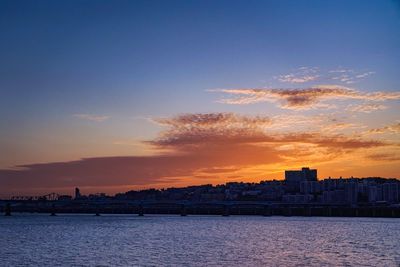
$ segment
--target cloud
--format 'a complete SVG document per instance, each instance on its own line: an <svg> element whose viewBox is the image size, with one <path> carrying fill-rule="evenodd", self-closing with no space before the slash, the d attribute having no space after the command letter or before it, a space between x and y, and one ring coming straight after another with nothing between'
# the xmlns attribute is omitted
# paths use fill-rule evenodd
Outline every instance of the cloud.
<svg viewBox="0 0 400 267"><path fill-rule="evenodd" d="M138 187L159 187L183 185L198 183L209 183L217 178L237 176L246 177L263 177L265 168L255 168L255 166L280 165L284 168L294 162L324 162L333 160L358 151L369 150L388 146L385 142L335 134L326 134L319 132L275 132L270 130L273 126L273 119L266 116L247 116L230 113L203 113L198 114L183 114L167 118L154 119L165 128L157 138L142 142L158 151L164 151L157 154L145 156L87 158L74 161L24 165L12 170L0 170L0 187L9 192L27 190L34 192L48 192L54 188L62 188L69 190L76 186L80 186L96 188L117 187L131 188Z"/></svg>
<svg viewBox="0 0 400 267"><path fill-rule="evenodd" d="M283 75L279 76L279 81L283 82L292 83L303 83L313 81L315 80L320 76L316 75L308 75L297 77L293 74L286 74L288 75Z"/></svg>
<svg viewBox="0 0 400 267"><path fill-rule="evenodd" d="M388 125L381 128L377 128L369 130L368 131L367 133L372 134L382 134L386 133L399 134L400 132L400 123L396 123L394 124Z"/></svg>
<svg viewBox="0 0 400 267"><path fill-rule="evenodd" d="M215 139L220 138L225 139L235 137L241 137L245 134L255 136L259 135L262 131L264 127L270 125L272 122L270 118L266 116L245 116L232 113L199 113L197 114L183 114L170 118L163 118L155 119L155 122L168 127L168 130L164 131L157 140L156 143L160 144L164 142L167 143L173 140L183 142L186 140L190 142L198 138L205 140L211 138Z"/></svg>
<svg viewBox="0 0 400 267"><path fill-rule="evenodd" d="M372 154L367 156L367 158L368 158L375 161L400 161L400 155L393 153L375 153L377 154Z"/></svg>
<svg viewBox="0 0 400 267"><path fill-rule="evenodd" d="M110 116L99 115L87 114L74 114L73 116L78 118L91 121L100 122L104 121L110 118Z"/></svg>
<svg viewBox="0 0 400 267"><path fill-rule="evenodd" d="M365 128L366 126L358 124L353 123L337 122L339 123L335 123L321 126L321 130L324 132L335 133L345 130L352 129L356 129Z"/></svg>
<svg viewBox="0 0 400 267"><path fill-rule="evenodd" d="M354 72L354 70L350 69L341 68L337 69L328 71L330 73L345 73Z"/></svg>
<svg viewBox="0 0 400 267"><path fill-rule="evenodd" d="M241 127L251 128L251 127L263 125L268 125L271 123L271 119L266 116L248 116L225 112L226 113L209 113L183 114L170 118L160 118L152 119L156 122L162 125L176 127L185 129L190 130L201 127L202 128Z"/></svg>
<svg viewBox="0 0 400 267"><path fill-rule="evenodd" d="M210 174L215 175L219 173L234 172L238 171L241 169L236 167L226 166L228 167L219 167L221 168L215 167L200 169L196 172L198 173L205 174Z"/></svg>
<svg viewBox="0 0 400 267"><path fill-rule="evenodd" d="M346 110L353 112L357 112L370 113L374 111L384 110L387 109L387 106L381 104L367 103L362 103L364 104L356 105L350 105Z"/></svg>
<svg viewBox="0 0 400 267"><path fill-rule="evenodd" d="M283 115L272 116L272 124L267 128L271 130L276 130L287 133L292 132L319 132L333 134L342 132L346 130L357 130L365 128L367 126L357 123L353 123L347 122L346 118L341 118L336 115L332 114L321 114L310 116L299 114L281 114Z"/></svg>
<svg viewBox="0 0 400 267"><path fill-rule="evenodd" d="M83 187L98 187L125 186L126 190L129 188L139 187L164 186L171 184L179 177L182 179L186 176L190 176L193 172L199 168L208 166L210 163L201 158L194 155L177 155L171 154L167 156L163 155L122 157L109 157L87 158L79 160L66 162L54 162L39 164L21 165L19 170L0 170L0 187L7 192L23 191L40 192L48 192L54 188L58 188L67 192L76 186Z"/></svg>
<svg viewBox="0 0 400 267"><path fill-rule="evenodd" d="M365 72L360 74L354 75L356 76L354 77L359 79L364 78L373 74L375 74L375 72L371 71L367 72Z"/></svg>
<svg viewBox="0 0 400 267"><path fill-rule="evenodd" d="M293 130L297 132L302 131L308 131L316 128L314 126L319 126L325 123L330 123L333 118L326 115L322 116L323 115L307 116L300 114L283 114L277 115L272 117L272 123L269 128L271 130L278 130L287 132Z"/></svg>
<svg viewBox="0 0 400 267"><path fill-rule="evenodd" d="M379 91L371 93L364 93L351 88L334 85L321 85L313 87L300 89L278 89L274 88L268 89L251 88L231 89L221 89L209 90L213 92L221 92L235 97L231 98L220 99L219 102L229 104L249 104L263 102L270 102L277 103L280 108L289 109L308 109L321 107L323 105L322 101L333 99L353 99L358 100L381 101L400 99L400 92L383 92Z"/></svg>
<svg viewBox="0 0 400 267"><path fill-rule="evenodd" d="M357 149L356 148L380 146L385 145L380 141L375 141L356 139L340 135L324 135L319 132L296 132L298 133L272 132L269 130L273 125L268 117L260 117L238 116L231 113L216 113L212 114L185 114L170 118L166 121L162 121L168 128L155 139L147 143L160 147L173 147L179 151L183 151L194 146L197 148L202 145L211 144L217 145L222 144L231 144L233 145L244 144L268 146L269 144L302 143L312 144L323 147L328 148ZM231 125L227 122L231 120L235 121L236 125Z"/></svg>
<svg viewBox="0 0 400 267"><path fill-rule="evenodd" d="M330 73L334 75L330 77L330 79L339 81L348 84L352 84L360 81L371 75L375 74L375 72L374 71L360 72L355 71L351 69L347 69L341 68L340 69L332 70L327 73Z"/></svg>
<svg viewBox="0 0 400 267"><path fill-rule="evenodd" d="M317 80L319 76L319 75L316 74L318 70L318 68L312 67L302 67L298 69L297 70L297 71L293 73L282 75L276 77L280 82L291 83L293 84L304 83Z"/></svg>
<svg viewBox="0 0 400 267"><path fill-rule="evenodd" d="M315 81L319 79L325 79L337 81L347 84L351 84L356 83L374 74L374 71L365 71L363 72L345 68L340 68L328 71L327 73L321 73L318 67L301 67L290 73L277 76L278 77L274 77L281 82L286 83L297 84Z"/></svg>

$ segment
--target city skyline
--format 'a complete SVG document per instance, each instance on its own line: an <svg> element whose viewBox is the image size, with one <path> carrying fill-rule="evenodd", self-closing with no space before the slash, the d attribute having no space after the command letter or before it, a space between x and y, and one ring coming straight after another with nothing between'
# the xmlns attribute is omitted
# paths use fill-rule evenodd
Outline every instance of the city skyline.
<svg viewBox="0 0 400 267"><path fill-rule="evenodd" d="M215 208L222 205L226 207L237 205L250 205L268 207L284 207L292 204L292 208L303 207L303 215L308 216L304 209L308 207L320 208L329 206L339 208L347 207L354 208L369 208L368 216L376 216L372 209L396 208L400 203L400 180L375 177L353 178L336 178L318 179L317 169L311 169L307 166L297 170L285 170L285 179L254 182L230 182L216 185L208 184L156 189L150 188L139 190L130 190L126 192L119 192L112 196L102 192L85 194L78 187L74 188L74 195L61 195L54 192L40 196L13 196L5 200L21 206L20 211L28 209L23 203L40 203L45 207L54 202L61 204L66 212L76 204L81 207L81 212L90 212L94 206L102 205L103 209L112 209L113 204L125 205L125 209L120 209L119 212L133 212L129 208L129 204L134 204L139 211L139 215L144 216L142 206L146 203L153 207L158 205L168 209L178 206L183 215L186 216L186 208L195 205L203 205L208 203ZM342 216L347 213L342 212L336 215ZM38 206L33 206L34 211ZM229 215L228 211L224 216ZM87 205L91 205L90 209Z"/></svg>
<svg viewBox="0 0 400 267"><path fill-rule="evenodd" d="M45 198L50 197L50 200L57 200L58 196L62 199L70 200L70 193L74 191L75 200L79 196L86 198L93 199L108 197L115 197L122 194L126 194L130 192L144 192L156 190L157 191L180 190L184 190L188 188L214 187L223 187L232 184L242 184L247 185L251 184L256 185L258 184L279 183L286 186L289 194L297 195L300 193L304 193L302 188L309 186L314 188L316 184L325 183L325 181L356 181L360 182L369 180L373 181L372 185L376 187L376 180L379 180L383 183L398 183L398 188L395 193L400 201L400 179L395 177L380 177L376 176L366 177L356 177L352 176L346 177L318 177L317 169L311 169L308 167L302 167L295 170L284 170L282 179L271 179L251 181L241 180L243 181L236 180L228 181L217 184L209 184L205 183L201 184L190 184L186 186L158 187L150 187L128 188L126 192L123 191L119 192L116 191L109 194L104 192L88 190L87 195L82 194L79 187L73 187L65 189L59 192L52 192L48 191L29 195L19 194L11 195L13 194L3 195L0 199L7 200L7 199L16 200L39 200ZM293 188L293 184L297 184L294 190ZM85 186L83 190L87 189ZM301 183L306 182L306 184Z"/></svg>
<svg viewBox="0 0 400 267"><path fill-rule="evenodd" d="M240 1L119 1L117 5L109 2L0 1L0 28L4 41L0 42L0 88L2 95L0 102L0 197L23 194L34 195L51 192L65 193L78 186L89 193L102 192L109 194L136 189L178 187L200 184L220 184L237 181L250 182L283 178L283 170L307 166L317 167L320 177L376 177L399 178L400 164L400 71L400 7L396 1L307 1L251 1L247 3Z"/></svg>

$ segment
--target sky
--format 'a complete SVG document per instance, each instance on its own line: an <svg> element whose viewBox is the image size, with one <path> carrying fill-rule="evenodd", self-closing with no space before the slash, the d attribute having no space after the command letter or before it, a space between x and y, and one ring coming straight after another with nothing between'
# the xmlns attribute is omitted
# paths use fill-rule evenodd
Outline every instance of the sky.
<svg viewBox="0 0 400 267"><path fill-rule="evenodd" d="M78 185L83 193L105 192L111 194L135 189L172 187L203 184L219 184L233 181L256 182L262 180L283 179L284 170L307 166L318 169L319 178L334 177L400 177L400 1L290 1L286 0L266 1L101 1L42 1L0 0L0 198L15 195L37 195L54 192L71 194Z"/></svg>

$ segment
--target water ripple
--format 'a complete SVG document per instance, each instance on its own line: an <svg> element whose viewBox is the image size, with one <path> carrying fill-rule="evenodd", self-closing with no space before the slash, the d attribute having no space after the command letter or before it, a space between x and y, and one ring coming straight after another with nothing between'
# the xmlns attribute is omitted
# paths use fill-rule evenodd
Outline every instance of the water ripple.
<svg viewBox="0 0 400 267"><path fill-rule="evenodd" d="M270 217L233 216L229 217L207 216L152 216L138 217L134 215L105 215L98 217L90 215L61 215L54 217L46 215L15 215L11 217L0 217L1 236L0 241L0 266L7 266L400 266L400 219L370 218Z"/></svg>

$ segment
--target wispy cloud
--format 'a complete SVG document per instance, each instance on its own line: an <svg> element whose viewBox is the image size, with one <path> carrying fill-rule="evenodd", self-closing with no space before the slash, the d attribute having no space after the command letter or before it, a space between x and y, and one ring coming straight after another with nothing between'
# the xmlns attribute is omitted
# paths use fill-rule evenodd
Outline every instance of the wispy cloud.
<svg viewBox="0 0 400 267"><path fill-rule="evenodd" d="M296 84L300 83L304 83L312 81L314 81L320 76L316 73L318 72L318 68L314 67L300 67L302 68L298 68L295 72L277 76L279 77L274 77L277 79L281 82Z"/></svg>
<svg viewBox="0 0 400 267"><path fill-rule="evenodd" d="M367 133L372 134L382 134L386 133L399 134L400 132L400 123L395 123L390 125L389 125L379 128L377 128L369 130L368 131Z"/></svg>
<svg viewBox="0 0 400 267"><path fill-rule="evenodd" d="M276 79L281 82L285 83L296 84L300 84L320 80L331 80L339 82L346 84L353 84L359 82L376 73L373 71L357 71L352 69L344 68L339 68L335 69L325 72L316 67L301 67L291 72L274 77Z"/></svg>
<svg viewBox="0 0 400 267"><path fill-rule="evenodd" d="M400 161L400 155L395 153L375 153L373 154L367 155L367 159L368 158L375 161L390 161L388 162L396 161Z"/></svg>
<svg viewBox="0 0 400 267"><path fill-rule="evenodd" d="M99 115L87 114L74 114L73 116L78 118L91 121L100 122L104 121L110 118L110 116Z"/></svg>
<svg viewBox="0 0 400 267"><path fill-rule="evenodd" d="M359 130L364 128L367 126L363 125L354 123L338 122L338 123L329 124L321 126L321 131L327 133L336 133L341 132L345 130Z"/></svg>
<svg viewBox="0 0 400 267"><path fill-rule="evenodd" d="M367 103L362 103L364 104L356 105L350 105L346 110L353 112L357 112L370 113L374 111L384 110L387 109L387 106L381 104Z"/></svg>
<svg viewBox="0 0 400 267"><path fill-rule="evenodd" d="M339 81L346 84L352 84L360 81L371 75L375 74L375 72L373 71L369 71L361 72L350 69L339 68L334 70L329 71L329 73L333 76L329 77L333 80Z"/></svg>
<svg viewBox="0 0 400 267"><path fill-rule="evenodd" d="M354 77L359 79L367 77L373 74L375 74L375 72L371 71L367 71L369 72L365 72L360 74L354 75L356 76Z"/></svg>
<svg viewBox="0 0 400 267"><path fill-rule="evenodd" d="M353 72L355 71L351 69L339 68L337 69L336 69L328 71L330 73L344 73Z"/></svg>
<svg viewBox="0 0 400 267"><path fill-rule="evenodd" d="M263 102L270 102L277 103L278 106L285 109L308 109L320 107L323 101L331 99L350 99L374 101L380 101L400 99L400 92L386 92L378 91L370 93L361 92L351 88L334 85L322 85L313 87L300 89L279 89L275 88L269 89L250 88L230 89L221 89L209 90L213 92L221 92L235 97L231 98L226 98L219 100L219 102L229 104L249 104Z"/></svg>
<svg viewBox="0 0 400 267"><path fill-rule="evenodd" d="M272 125L268 128L271 130L288 131L292 130L299 131L303 130L304 131L315 129L315 126L319 126L327 122L331 122L332 118L328 118L327 116L318 116L320 115L312 116L307 116L299 114L283 114L279 115L272 116Z"/></svg>

